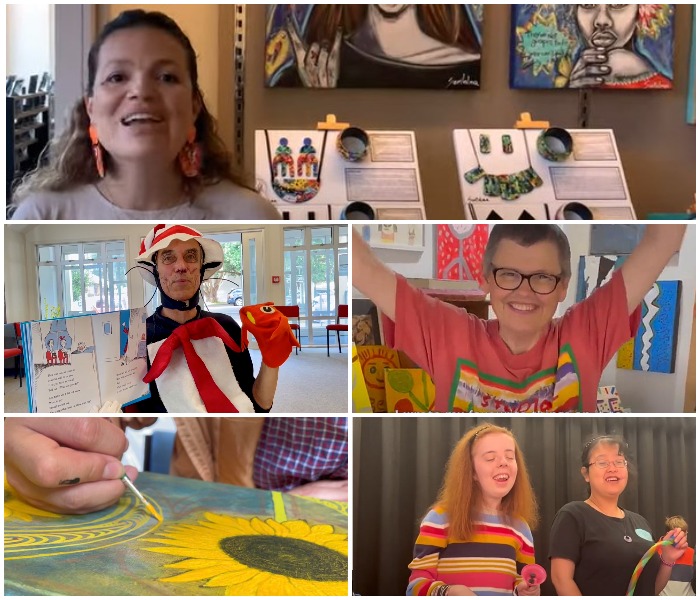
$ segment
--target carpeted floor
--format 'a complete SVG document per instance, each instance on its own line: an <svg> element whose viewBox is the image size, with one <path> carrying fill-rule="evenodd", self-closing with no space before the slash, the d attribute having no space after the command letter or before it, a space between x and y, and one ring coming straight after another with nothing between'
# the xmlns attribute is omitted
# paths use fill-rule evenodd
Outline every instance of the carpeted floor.
<svg viewBox="0 0 700 600"><path fill-rule="evenodd" d="M331 349L330 358L326 354L326 348L305 348L297 355L293 354L281 368L277 391L272 413L308 413L319 414L348 412L348 380L349 365L347 348L343 348L343 355L339 354L336 347L335 352ZM256 372L258 371L261 359L259 351L250 350Z"/></svg>
<svg viewBox="0 0 700 600"><path fill-rule="evenodd" d="M281 368L276 397L271 413L307 413L311 414L348 413L348 359L347 348L343 349L342 355L336 350L327 358L325 348L305 348L297 355L293 354ZM19 380L15 380L11 377L4 377L4 403L5 413L24 413L28 411L26 387L19 388ZM258 372L261 359L259 351L250 349L256 374Z"/></svg>

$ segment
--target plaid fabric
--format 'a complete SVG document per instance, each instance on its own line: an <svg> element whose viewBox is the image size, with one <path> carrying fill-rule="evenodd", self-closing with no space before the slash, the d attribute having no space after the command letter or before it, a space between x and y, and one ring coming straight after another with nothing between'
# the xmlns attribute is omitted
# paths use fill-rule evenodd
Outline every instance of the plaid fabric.
<svg viewBox="0 0 700 600"><path fill-rule="evenodd" d="M257 447L254 464L254 482L257 488L272 490L285 491L306 483L326 479L348 479L348 438L346 417L280 417L278 418L267 418Z"/></svg>

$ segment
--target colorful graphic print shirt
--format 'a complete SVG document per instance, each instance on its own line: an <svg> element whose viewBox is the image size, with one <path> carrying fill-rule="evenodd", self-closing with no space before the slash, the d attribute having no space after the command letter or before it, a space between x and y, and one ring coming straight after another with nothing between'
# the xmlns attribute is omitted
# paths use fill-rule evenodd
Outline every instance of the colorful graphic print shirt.
<svg viewBox="0 0 700 600"><path fill-rule="evenodd" d="M465 311L432 298L412 286L402 277L397 277L396 324L385 318L385 335L388 345L403 351L432 377L436 386L435 410L441 412L595 412L598 388L602 372L623 343L635 336L641 317L641 307L629 317L623 275L618 271L609 283L597 290L587 299L571 307L562 318L553 320L549 330L529 352L514 356L500 337L497 321L484 321Z"/></svg>
<svg viewBox="0 0 700 600"><path fill-rule="evenodd" d="M467 541L452 538L449 534L449 518L442 508L432 509L422 522L414 551L414 559L408 566L412 570L406 595L431 595L442 585L463 585L468 587L477 595L510 595L521 580L519 574L525 564L533 564L535 560L533 539L531 531L527 524L520 519L515 519L510 523L495 515L481 514L475 519L473 536Z"/></svg>

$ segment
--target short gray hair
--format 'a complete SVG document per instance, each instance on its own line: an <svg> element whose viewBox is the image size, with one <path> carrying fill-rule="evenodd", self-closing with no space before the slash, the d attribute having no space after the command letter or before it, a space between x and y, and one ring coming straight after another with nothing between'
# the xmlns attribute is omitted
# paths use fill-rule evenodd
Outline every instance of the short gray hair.
<svg viewBox="0 0 700 600"><path fill-rule="evenodd" d="M567 237L559 226L548 224L503 224L494 226L490 235L483 258L483 275L488 277L493 267L493 260L500 243L504 240L510 240L521 246L529 247L541 242L552 242L557 248L562 275L562 279L571 279L571 248Z"/></svg>

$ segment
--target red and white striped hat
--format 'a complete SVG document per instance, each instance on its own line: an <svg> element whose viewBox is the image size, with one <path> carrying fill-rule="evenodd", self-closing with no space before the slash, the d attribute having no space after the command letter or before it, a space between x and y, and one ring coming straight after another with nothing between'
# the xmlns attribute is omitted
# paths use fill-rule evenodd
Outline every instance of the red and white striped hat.
<svg viewBox="0 0 700 600"><path fill-rule="evenodd" d="M139 271L144 279L155 286L156 284L153 272L156 266L153 257L155 253L166 248L175 240L186 241L194 238L201 246L204 252L204 268L203 281L208 279L223 267L224 257L223 248L217 241L203 237L201 233L193 228L183 225L165 225L161 224L154 227L147 235L141 244L140 253L135 261L142 267Z"/></svg>

